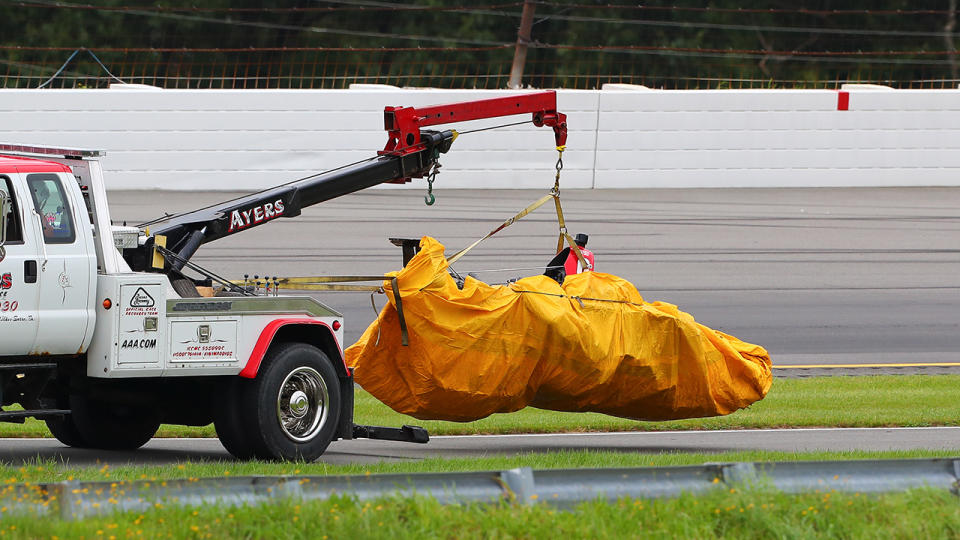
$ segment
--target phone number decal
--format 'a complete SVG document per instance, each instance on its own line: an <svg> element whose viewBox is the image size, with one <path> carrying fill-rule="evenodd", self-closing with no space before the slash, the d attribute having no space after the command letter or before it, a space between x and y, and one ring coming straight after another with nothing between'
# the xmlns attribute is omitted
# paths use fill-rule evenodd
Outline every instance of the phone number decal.
<svg viewBox="0 0 960 540"><path fill-rule="evenodd" d="M2 301L0 304L0 312L12 312L17 311L19 306L17 301Z"/></svg>

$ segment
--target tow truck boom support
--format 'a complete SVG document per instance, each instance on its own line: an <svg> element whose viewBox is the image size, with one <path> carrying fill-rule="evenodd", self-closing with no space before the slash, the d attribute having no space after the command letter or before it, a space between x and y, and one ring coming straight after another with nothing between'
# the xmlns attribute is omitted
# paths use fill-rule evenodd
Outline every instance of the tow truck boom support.
<svg viewBox="0 0 960 540"><path fill-rule="evenodd" d="M164 270L180 271L201 245L265 223L280 217L298 216L303 208L383 183L400 183L427 175L442 154L448 151L457 133L451 130L442 131L424 130L420 128L458 122L531 113L533 125L553 127L557 146L565 145L567 133L566 116L557 111L555 90L532 93L418 108L385 106L384 118L389 137L385 149L372 159L355 165L316 175L198 210L173 216L151 227L152 237L138 250L125 250L124 254L132 269L141 271L150 269L155 236L166 236L166 247L178 256Z"/></svg>
<svg viewBox="0 0 960 540"><path fill-rule="evenodd" d="M566 115L557 111L556 91L544 91L526 94L417 108L409 107L386 107L384 114L384 126L389 133L390 139L382 153L390 153L414 151L420 142L418 137L420 128L437 125L481 119L532 113L532 121L537 127L546 126L553 128L557 147L566 144L567 130Z"/></svg>

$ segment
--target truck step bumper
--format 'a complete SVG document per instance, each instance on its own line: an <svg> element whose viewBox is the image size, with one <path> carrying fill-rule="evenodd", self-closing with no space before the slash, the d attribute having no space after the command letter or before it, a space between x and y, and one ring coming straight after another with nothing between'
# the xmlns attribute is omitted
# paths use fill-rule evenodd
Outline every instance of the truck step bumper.
<svg viewBox="0 0 960 540"><path fill-rule="evenodd" d="M52 362L42 362L38 363L24 363L4 364L0 364L0 370L5 371L23 371L35 369L53 369L57 367L57 364Z"/></svg>

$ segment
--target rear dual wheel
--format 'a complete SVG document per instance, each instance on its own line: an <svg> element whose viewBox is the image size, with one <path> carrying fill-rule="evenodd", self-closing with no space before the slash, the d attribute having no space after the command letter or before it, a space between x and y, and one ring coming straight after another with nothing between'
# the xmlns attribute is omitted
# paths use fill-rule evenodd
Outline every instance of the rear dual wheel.
<svg viewBox="0 0 960 540"><path fill-rule="evenodd" d="M215 427L223 445L231 454L240 459L291 460L313 461L322 455L335 435L340 415L340 391L339 380L328 357L316 347L302 343L283 343L270 348L256 378L252 380L233 379L226 384L216 409Z"/></svg>
<svg viewBox="0 0 960 540"><path fill-rule="evenodd" d="M71 413L62 417L46 419L45 421L52 434L62 443L71 447L113 450L133 450L141 447L153 437L161 423L155 412L148 408L99 401L82 394L74 394L67 399Z"/></svg>

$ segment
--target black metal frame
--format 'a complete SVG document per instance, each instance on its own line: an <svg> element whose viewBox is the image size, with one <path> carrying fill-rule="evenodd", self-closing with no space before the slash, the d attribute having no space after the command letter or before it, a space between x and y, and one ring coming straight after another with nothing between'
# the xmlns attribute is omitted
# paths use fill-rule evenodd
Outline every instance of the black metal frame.
<svg viewBox="0 0 960 540"><path fill-rule="evenodd" d="M380 155L354 165L301 179L279 186L194 211L165 218L151 227L152 236L145 245L135 249L124 250L124 256L133 269L139 271L150 271L155 236L166 236L168 249L177 255L173 262L168 259L164 272L179 272L201 245L269 222L272 218L250 223L241 228L231 229L231 216L236 212L250 212L280 201L284 209L274 217L297 217L303 208L384 183L425 175L438 160L440 153L447 152L454 137L453 131L433 132L423 139L429 143L423 149L403 155Z"/></svg>

